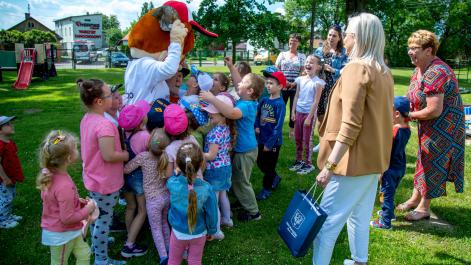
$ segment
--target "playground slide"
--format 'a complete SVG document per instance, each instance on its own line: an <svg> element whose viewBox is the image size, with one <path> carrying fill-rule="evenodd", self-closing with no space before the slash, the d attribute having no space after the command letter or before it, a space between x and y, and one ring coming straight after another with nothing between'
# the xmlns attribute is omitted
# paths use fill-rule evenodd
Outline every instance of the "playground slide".
<svg viewBox="0 0 471 265"><path fill-rule="evenodd" d="M17 79L13 86L16 89L27 89L31 81L33 73L35 57L35 50L33 49L24 49L22 53L22 58L19 70Z"/></svg>
<svg viewBox="0 0 471 265"><path fill-rule="evenodd" d="M18 77L14 85L15 90L16 89L27 89L31 81L33 72L34 64L33 62L22 62L20 65L19 71L18 73Z"/></svg>

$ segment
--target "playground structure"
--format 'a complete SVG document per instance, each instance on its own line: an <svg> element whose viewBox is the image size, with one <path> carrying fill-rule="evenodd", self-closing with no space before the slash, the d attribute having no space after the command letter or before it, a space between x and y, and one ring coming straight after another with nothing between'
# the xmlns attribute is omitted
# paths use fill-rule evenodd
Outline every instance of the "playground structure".
<svg viewBox="0 0 471 265"><path fill-rule="evenodd" d="M27 89L33 77L39 77L43 80L46 80L50 77L58 76L55 66L55 59L57 55L57 50L54 45L49 43L41 44L35 44L33 48L24 48L24 44L20 43L15 43L15 52L4 51L0 55L5 58L0 58L0 81L2 81L2 71L18 71L17 81L12 86L16 89Z"/></svg>

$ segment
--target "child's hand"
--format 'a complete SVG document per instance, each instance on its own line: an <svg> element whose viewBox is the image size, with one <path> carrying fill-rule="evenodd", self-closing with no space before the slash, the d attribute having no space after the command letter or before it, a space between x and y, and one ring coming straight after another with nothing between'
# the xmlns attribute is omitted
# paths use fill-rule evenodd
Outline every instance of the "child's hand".
<svg viewBox="0 0 471 265"><path fill-rule="evenodd" d="M266 146L265 145L263 151L265 152L269 152L271 149Z"/></svg>
<svg viewBox="0 0 471 265"><path fill-rule="evenodd" d="M210 103L212 103L212 100L216 98L215 97L211 92L207 91L201 91L200 94L200 100L206 101Z"/></svg>
<svg viewBox="0 0 471 265"><path fill-rule="evenodd" d="M6 177L7 178L3 178L3 181L4 185L9 186L13 185L13 183L10 178Z"/></svg>
<svg viewBox="0 0 471 265"><path fill-rule="evenodd" d="M88 200L85 206L88 210L89 215L91 214L95 211L96 205L95 207L95 202L92 200Z"/></svg>
<svg viewBox="0 0 471 265"><path fill-rule="evenodd" d="M293 110L291 114L291 120L294 122L296 119L296 114L294 110Z"/></svg>
<svg viewBox="0 0 471 265"><path fill-rule="evenodd" d="M307 127L311 126L311 123L312 117L311 117L308 115L304 122L304 126Z"/></svg>
<svg viewBox="0 0 471 265"><path fill-rule="evenodd" d="M233 66L233 62L231 57L227 56L225 57L224 58L224 62L226 63L228 67L232 67Z"/></svg>
<svg viewBox="0 0 471 265"><path fill-rule="evenodd" d="M255 132L256 134L260 134L260 128L255 128Z"/></svg>

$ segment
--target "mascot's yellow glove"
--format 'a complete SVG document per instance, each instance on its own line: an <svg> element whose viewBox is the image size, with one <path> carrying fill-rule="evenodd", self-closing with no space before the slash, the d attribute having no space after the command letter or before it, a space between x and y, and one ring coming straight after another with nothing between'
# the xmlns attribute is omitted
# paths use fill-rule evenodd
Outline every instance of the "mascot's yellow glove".
<svg viewBox="0 0 471 265"><path fill-rule="evenodd" d="M188 31L188 30L180 20L175 20L173 24L172 28L170 32L170 41L173 42L177 42L179 43L181 47L183 47L183 43Z"/></svg>

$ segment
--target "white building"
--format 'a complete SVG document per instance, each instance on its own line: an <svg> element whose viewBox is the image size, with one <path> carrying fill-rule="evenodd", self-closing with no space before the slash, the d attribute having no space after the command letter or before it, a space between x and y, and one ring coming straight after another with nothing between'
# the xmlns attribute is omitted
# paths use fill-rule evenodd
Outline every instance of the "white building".
<svg viewBox="0 0 471 265"><path fill-rule="evenodd" d="M72 16L56 20L54 20L55 24L55 32L59 35L63 37L61 43L62 49L72 49L73 43L78 42L93 42L96 48L102 48L104 42L103 38L104 38L102 30L102 14L91 14L91 15L87 13L86 15Z"/></svg>

